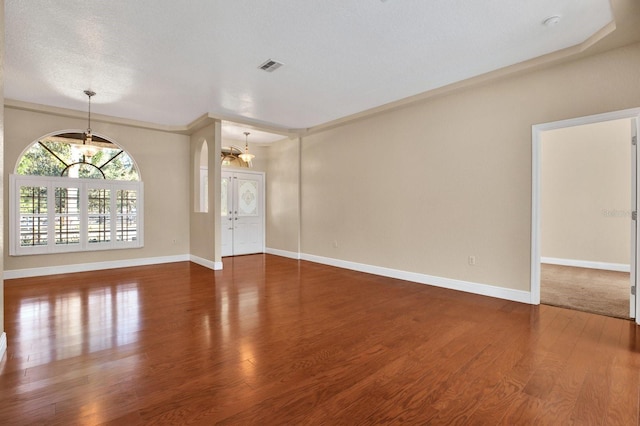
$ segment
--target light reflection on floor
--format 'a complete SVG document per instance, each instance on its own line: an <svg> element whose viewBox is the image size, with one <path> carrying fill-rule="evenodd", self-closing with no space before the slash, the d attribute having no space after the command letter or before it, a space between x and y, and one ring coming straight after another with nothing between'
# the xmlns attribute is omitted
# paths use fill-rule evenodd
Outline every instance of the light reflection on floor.
<svg viewBox="0 0 640 426"><path fill-rule="evenodd" d="M53 298L42 297L26 299L21 302L18 311L21 327L15 341L20 348L18 353L29 353L28 359L23 360L25 367L31 367L57 360L65 359L114 347L133 343L137 340L140 327L140 303L137 283L130 283L121 285L87 289L80 292L75 290ZM50 322L49 316L54 316L55 322ZM43 328L41 324L50 324Z"/></svg>

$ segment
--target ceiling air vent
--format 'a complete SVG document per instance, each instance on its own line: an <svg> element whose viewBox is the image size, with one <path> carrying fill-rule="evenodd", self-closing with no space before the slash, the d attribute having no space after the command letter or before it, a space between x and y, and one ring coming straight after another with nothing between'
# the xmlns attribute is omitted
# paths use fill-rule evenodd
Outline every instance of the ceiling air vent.
<svg viewBox="0 0 640 426"><path fill-rule="evenodd" d="M274 71L283 65L285 65L283 63L276 61L272 59L269 59L259 66L258 68L267 72L272 72Z"/></svg>

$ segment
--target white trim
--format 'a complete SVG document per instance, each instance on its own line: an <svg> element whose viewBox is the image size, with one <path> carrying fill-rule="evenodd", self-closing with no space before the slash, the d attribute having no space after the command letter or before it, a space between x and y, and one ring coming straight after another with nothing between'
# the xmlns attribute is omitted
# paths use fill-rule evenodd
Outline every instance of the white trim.
<svg viewBox="0 0 640 426"><path fill-rule="evenodd" d="M630 272L630 265L628 264L609 263L605 262L599 262L580 260L544 257L540 257L540 262L546 264L551 264L556 265L595 269L622 272Z"/></svg>
<svg viewBox="0 0 640 426"><path fill-rule="evenodd" d="M531 245L531 280L530 284L531 298L531 303L535 305L540 305L540 277L541 273L540 254L540 236L541 222L540 218L541 180L541 174L540 165L542 156L541 147L540 134L543 130L536 125L532 126L532 188Z"/></svg>
<svg viewBox="0 0 640 426"><path fill-rule="evenodd" d="M265 250L265 253L279 256L293 259L298 260L302 259L301 258L301 254L296 252L287 251L278 249L270 248L267 247Z"/></svg>
<svg viewBox="0 0 640 426"><path fill-rule="evenodd" d="M173 256L167 256L147 258L128 259L112 261L77 264L55 266L13 270L4 270L3 279L10 279L31 277L70 273L103 270L136 266L140 266L187 261L189 261L189 255L177 255Z"/></svg>
<svg viewBox="0 0 640 426"><path fill-rule="evenodd" d="M298 257L302 251L302 212L303 206L302 199L303 189L302 166L303 157L302 156L302 145L303 141L302 137L298 137L298 143L297 147L298 149L297 180L298 184L297 193L297 245Z"/></svg>
<svg viewBox="0 0 640 426"><path fill-rule="evenodd" d="M455 290L528 304L532 302L530 292L477 283L410 272L364 264L319 256L302 253L300 259L318 263L388 277Z"/></svg>
<svg viewBox="0 0 640 426"><path fill-rule="evenodd" d="M532 201L531 206L532 210L531 233L531 281L530 285L531 293L531 304L540 304L540 268L541 260L540 255L541 235L540 193L541 183L541 133L545 131L577 126L596 123L620 119L637 119L640 115L640 108L629 109L558 121L533 125L532 130ZM640 324L640 315L636 315L636 323ZM637 295L637 300L640 300L640 291Z"/></svg>
<svg viewBox="0 0 640 426"><path fill-rule="evenodd" d="M222 270L223 268L223 264L220 260L219 262L213 261L206 259L193 255L189 255L189 260L192 262L213 270Z"/></svg>
<svg viewBox="0 0 640 426"><path fill-rule="evenodd" d="M3 331L0 335L0 361L2 360L7 349L7 342L6 333L4 332Z"/></svg>
<svg viewBox="0 0 640 426"><path fill-rule="evenodd" d="M638 117L640 114L640 108L633 108L624 110L611 112L576 118L568 119L552 122L537 124L533 125L532 128L540 132L545 131L597 123L622 119L629 119Z"/></svg>

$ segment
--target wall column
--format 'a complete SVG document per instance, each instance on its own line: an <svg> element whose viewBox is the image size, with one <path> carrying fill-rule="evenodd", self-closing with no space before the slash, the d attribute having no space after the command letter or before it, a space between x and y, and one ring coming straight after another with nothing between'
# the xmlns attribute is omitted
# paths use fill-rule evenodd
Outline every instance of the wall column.
<svg viewBox="0 0 640 426"><path fill-rule="evenodd" d="M207 117L202 122L196 131L190 135L191 147L191 173L193 181L191 185L191 205L192 210L190 216L190 260L214 270L222 269L221 254L220 218L221 190L220 186L221 174L220 154L221 150L221 121ZM196 207L200 195L195 180L200 178L200 170L202 147L206 140L207 146L207 187L208 205L205 212Z"/></svg>

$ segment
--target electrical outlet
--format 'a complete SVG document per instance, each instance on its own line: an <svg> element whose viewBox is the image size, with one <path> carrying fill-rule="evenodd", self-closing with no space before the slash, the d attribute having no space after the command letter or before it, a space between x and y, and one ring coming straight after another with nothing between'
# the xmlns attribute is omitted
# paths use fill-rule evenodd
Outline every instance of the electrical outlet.
<svg viewBox="0 0 640 426"><path fill-rule="evenodd" d="M476 265L476 260L477 262L476 256L469 256L468 259L468 263L473 266Z"/></svg>
<svg viewBox="0 0 640 426"><path fill-rule="evenodd" d="M339 241L335 240L333 242L333 247L336 248L338 247L338 242Z"/></svg>

